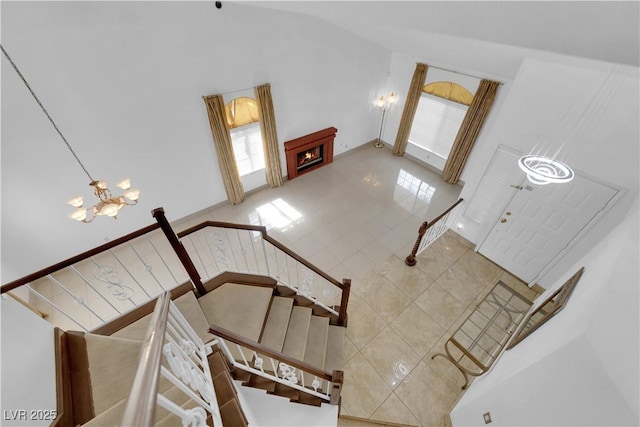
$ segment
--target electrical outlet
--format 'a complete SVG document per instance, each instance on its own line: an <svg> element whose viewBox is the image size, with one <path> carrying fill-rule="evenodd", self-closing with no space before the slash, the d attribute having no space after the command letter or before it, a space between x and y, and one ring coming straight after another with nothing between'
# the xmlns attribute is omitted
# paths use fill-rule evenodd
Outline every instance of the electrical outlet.
<svg viewBox="0 0 640 427"><path fill-rule="evenodd" d="M488 424L492 422L491 415L489 412L483 414L484 423L487 424Z"/></svg>

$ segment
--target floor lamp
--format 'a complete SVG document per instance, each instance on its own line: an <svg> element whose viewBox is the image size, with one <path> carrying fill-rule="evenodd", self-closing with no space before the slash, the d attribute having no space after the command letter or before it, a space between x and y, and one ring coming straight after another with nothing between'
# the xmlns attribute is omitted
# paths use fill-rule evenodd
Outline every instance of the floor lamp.
<svg viewBox="0 0 640 427"><path fill-rule="evenodd" d="M382 114L379 132L379 135L373 147L380 148L385 147L382 138L386 114L386 113L392 106L398 102L398 96L393 92L389 93L391 94L381 96L375 100L374 104L381 110Z"/></svg>

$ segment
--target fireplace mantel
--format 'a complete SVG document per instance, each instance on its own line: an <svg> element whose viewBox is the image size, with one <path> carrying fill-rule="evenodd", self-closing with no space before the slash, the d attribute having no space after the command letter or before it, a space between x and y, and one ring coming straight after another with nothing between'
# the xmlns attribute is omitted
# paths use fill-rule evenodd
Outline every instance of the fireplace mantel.
<svg viewBox="0 0 640 427"><path fill-rule="evenodd" d="M338 128L330 127L289 141L284 143L287 165L288 180L290 180L298 176L316 169L332 162L333 160L333 145L335 136ZM310 161L309 164L303 161L301 164L300 156L306 154Z"/></svg>

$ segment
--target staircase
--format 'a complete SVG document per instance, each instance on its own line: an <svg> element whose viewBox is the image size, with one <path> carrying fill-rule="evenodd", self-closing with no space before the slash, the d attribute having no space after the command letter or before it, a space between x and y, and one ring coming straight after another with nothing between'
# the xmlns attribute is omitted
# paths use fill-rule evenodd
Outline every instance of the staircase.
<svg viewBox="0 0 640 427"><path fill-rule="evenodd" d="M207 221L175 235L161 207L151 212L158 223L139 230L2 286L2 294L11 292L42 312L56 328L57 392L57 418L53 426L102 425L197 425L201 424L260 425L328 425L337 422L343 377L341 367L350 285L349 278L339 282L268 235L265 227ZM211 393L185 378L177 389L176 363L193 363ZM283 423L268 421L263 414L275 411L281 418L294 413L305 419L283 419ZM189 334L171 340L168 336L183 328L171 323L176 319L188 325ZM154 378L159 394L154 398L156 385L141 387L139 378ZM250 405L243 404L242 388L252 400ZM171 344L175 354L163 355L166 344ZM197 357L190 353L189 343L195 343ZM146 420L134 422L138 413L145 413ZM275 399L273 404L257 403L259 399ZM254 404L261 409L252 417L250 408ZM134 397L142 394L149 397L145 403ZM155 366L146 362L152 352ZM292 401L298 409L291 411Z"/></svg>
<svg viewBox="0 0 640 427"><path fill-rule="evenodd" d="M327 405L331 399L308 394L305 389L314 390L314 381L318 378L304 369L308 365L319 371L333 372L341 369L342 349L345 328L331 324L331 315L312 303L294 295L282 296L277 293L287 293L287 289L276 285L271 286L236 283L225 283L199 298L186 286L176 288L174 303L200 338L210 343L212 353L207 357L219 410L223 425L238 426L254 425L243 410L237 387L250 387L265 390L267 394L285 397L291 402L315 406ZM146 331L152 315L141 309L90 333L68 331L65 335L69 345L70 382L74 411L74 425L98 426L120 425L131 389ZM186 410L198 407L198 403L173 384L161 378L158 388L159 393ZM158 406L155 414L156 426L185 425L189 422ZM329 381L322 381L322 385L316 384L315 390L329 394L332 390ZM263 371L272 378L254 370L257 358L265 359ZM289 377L276 372L283 360L287 363ZM210 324L212 330L221 330L226 338L217 337L208 332ZM242 336L239 344L229 339L229 334ZM249 347L253 341L265 352L258 352ZM292 368L297 378L296 382L291 381ZM206 425L215 424L209 414ZM170 364L163 357L163 365L168 368Z"/></svg>
<svg viewBox="0 0 640 427"><path fill-rule="evenodd" d="M282 354L311 367L329 374L342 369L342 357L345 328L334 324L331 314L304 297L297 296L285 287L276 286L272 288L233 283L227 283L200 298L199 302L209 323L214 326L209 330L220 339L222 348L227 349L235 365L231 372L236 380L242 381L242 385L266 390L270 394L274 394L289 398L291 402L296 402L318 406L327 401L291 387L291 385L300 385L308 389L329 393L329 384L308 371L290 366L288 360L261 353L257 346L246 347L229 341L225 330L241 336L275 352ZM281 382L266 379L261 375L245 368L255 367L256 361L265 373L282 378Z"/></svg>

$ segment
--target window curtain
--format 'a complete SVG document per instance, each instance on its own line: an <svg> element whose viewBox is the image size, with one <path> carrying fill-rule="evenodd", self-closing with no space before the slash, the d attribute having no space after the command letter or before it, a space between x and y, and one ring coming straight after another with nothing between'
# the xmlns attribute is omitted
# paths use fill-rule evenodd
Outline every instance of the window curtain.
<svg viewBox="0 0 640 427"><path fill-rule="evenodd" d="M271 188L281 186L283 182L282 173L275 121L275 117L270 89L270 84L264 84L254 88L257 104L263 144L265 164L265 171L267 182Z"/></svg>
<svg viewBox="0 0 640 427"><path fill-rule="evenodd" d="M210 125L219 165L225 188L229 201L234 205L241 203L244 198L244 190L240 178L233 150L230 133L226 123L225 105L221 94L207 96L203 98L207 109Z"/></svg>
<svg viewBox="0 0 640 427"><path fill-rule="evenodd" d="M480 84L475 94L472 102L458 132L455 140L442 173L442 178L447 182L453 184L457 183L486 118L494 101L499 83L483 79Z"/></svg>
<svg viewBox="0 0 640 427"><path fill-rule="evenodd" d="M428 65L421 63L417 63L414 73L407 95L401 119L392 153L397 156L404 155L416 111L425 81Z"/></svg>

